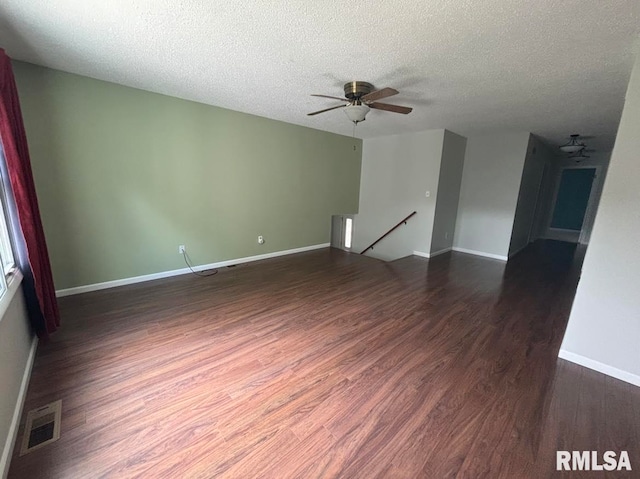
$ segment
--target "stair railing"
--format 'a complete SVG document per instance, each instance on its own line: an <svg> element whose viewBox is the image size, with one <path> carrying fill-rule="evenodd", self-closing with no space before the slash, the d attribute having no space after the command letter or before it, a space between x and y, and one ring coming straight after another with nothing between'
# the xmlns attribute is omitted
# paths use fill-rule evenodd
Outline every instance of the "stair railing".
<svg viewBox="0 0 640 479"><path fill-rule="evenodd" d="M407 223L410 218L418 213L414 211L394 226L381 236L359 254L365 254L368 250L373 249L373 247L391 233L402 225Z"/></svg>

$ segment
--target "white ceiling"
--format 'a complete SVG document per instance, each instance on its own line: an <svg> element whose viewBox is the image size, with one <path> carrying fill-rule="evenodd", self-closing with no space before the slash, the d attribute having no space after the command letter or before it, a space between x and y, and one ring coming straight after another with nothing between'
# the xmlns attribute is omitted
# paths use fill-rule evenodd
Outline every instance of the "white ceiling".
<svg viewBox="0 0 640 479"><path fill-rule="evenodd" d="M375 0L289 0L285 1L245 0L202 1L137 0L2 0L0 7L0 45L14 58L100 79L351 136L352 125L340 109L310 118L306 113L338 104L331 100L309 97L310 92L341 96L343 83L350 80L369 81L379 88L391 85L401 94L383 101L415 107L408 116L371 110L366 122L357 126L356 136L364 138L443 127L462 134L493 129L528 130L552 144L560 144L571 132L594 137L586 143L602 151L612 148L640 30L640 0Z"/></svg>

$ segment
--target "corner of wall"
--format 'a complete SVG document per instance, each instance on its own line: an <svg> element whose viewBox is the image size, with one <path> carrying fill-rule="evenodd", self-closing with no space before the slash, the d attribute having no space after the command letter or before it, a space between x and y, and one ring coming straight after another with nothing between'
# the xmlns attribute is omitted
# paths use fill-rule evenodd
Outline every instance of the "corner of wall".
<svg viewBox="0 0 640 479"><path fill-rule="evenodd" d="M448 130L444 130L441 159L438 180L435 211L429 253L433 255L443 251L451 250L454 241L464 165L467 139L462 136Z"/></svg>
<svg viewBox="0 0 640 479"><path fill-rule="evenodd" d="M471 251L502 258L508 255L523 168L531 137L530 132L516 131L493 131L468 136L466 146L459 205L453 246L462 251Z"/></svg>

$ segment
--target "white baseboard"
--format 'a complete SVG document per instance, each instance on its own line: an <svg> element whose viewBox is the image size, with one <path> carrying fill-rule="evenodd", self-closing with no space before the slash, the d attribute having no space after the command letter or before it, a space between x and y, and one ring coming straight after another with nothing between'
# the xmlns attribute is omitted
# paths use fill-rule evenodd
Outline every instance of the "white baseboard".
<svg viewBox="0 0 640 479"><path fill-rule="evenodd" d="M22 379L18 396L9 430L0 461L0 477L4 479L7 477L12 456L17 437L21 417L30 379L38 344L38 338L34 335L31 345Z"/></svg>
<svg viewBox="0 0 640 479"><path fill-rule="evenodd" d="M640 376L628 372L586 357L561 349L558 356L560 358L593 370L634 385L640 387Z"/></svg>
<svg viewBox="0 0 640 479"><path fill-rule="evenodd" d="M561 229L553 228L549 228L545 234L545 238L555 240L576 243L578 244L581 233L580 231Z"/></svg>
<svg viewBox="0 0 640 479"><path fill-rule="evenodd" d="M58 290L56 292L56 297L61 297L89 292L149 281L191 273L189 268L182 268L174 270L121 279ZM202 271L229 266L256 261L303 252L330 247L330 243L324 243L315 245L268 253L253 256L234 259L208 264L193 267L194 271Z"/></svg>
<svg viewBox="0 0 640 479"><path fill-rule="evenodd" d="M430 253L430 257L432 258L448 252L452 251L452 249L453 248L449 247Z"/></svg>
<svg viewBox="0 0 640 479"><path fill-rule="evenodd" d="M432 258L439 255L446 253L452 250L453 249L449 247L435 252L429 253L418 251L413 251L412 253L413 255L428 258Z"/></svg>
<svg viewBox="0 0 640 479"><path fill-rule="evenodd" d="M512 258L513 257L525 249L530 243L526 243L514 251L510 253L509 252L508 258Z"/></svg>
<svg viewBox="0 0 640 479"><path fill-rule="evenodd" d="M457 247L453 247L452 250L458 252L475 255L504 261L508 261L508 256L500 255L479 251L462 248Z"/></svg>

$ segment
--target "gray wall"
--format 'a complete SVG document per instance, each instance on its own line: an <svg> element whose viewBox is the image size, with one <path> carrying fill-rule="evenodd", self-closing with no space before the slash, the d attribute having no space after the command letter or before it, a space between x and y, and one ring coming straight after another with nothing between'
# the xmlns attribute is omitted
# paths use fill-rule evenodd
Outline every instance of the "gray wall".
<svg viewBox="0 0 640 479"><path fill-rule="evenodd" d="M466 138L445 130L443 149L440 170L437 192L435 215L430 252L432 254L447 250L452 248L459 202L461 184L466 146Z"/></svg>
<svg viewBox="0 0 640 479"><path fill-rule="evenodd" d="M545 167L549 162L551 153L545 145L535 136L531 134L521 180L509 250L510 257L528 245L531 239L535 239L534 224L537 204L541 190L542 179Z"/></svg>
<svg viewBox="0 0 640 479"><path fill-rule="evenodd" d="M508 254L523 168L530 136L528 132L505 132L468 136L454 242L454 249L473 252L506 259Z"/></svg>
<svg viewBox="0 0 640 479"><path fill-rule="evenodd" d="M640 295L637 290L640 279L640 251L638 239L640 235L640 120L640 55L631 76L621 120L589 246L561 351L561 356L636 384L640 386Z"/></svg>
<svg viewBox="0 0 640 479"><path fill-rule="evenodd" d="M27 366L33 337L30 331L22 292L19 286L10 302L8 296L2 299L8 301L7 308L0 318L0 386L1 390L0 399L0 443L3 449L0 459L0 478L8 469L13 438L11 429L12 421L16 407L21 407L18 403L21 385Z"/></svg>
<svg viewBox="0 0 640 479"><path fill-rule="evenodd" d="M412 254L413 251L429 252L434 218L440 165L443 150L444 130L431 130L420 132L364 140L363 146L359 206L359 212L355 220L353 250L359 252L414 210L419 213L410 221L380 243L368 254L382 259L389 260ZM425 196L426 191L430 191L430 198Z"/></svg>

